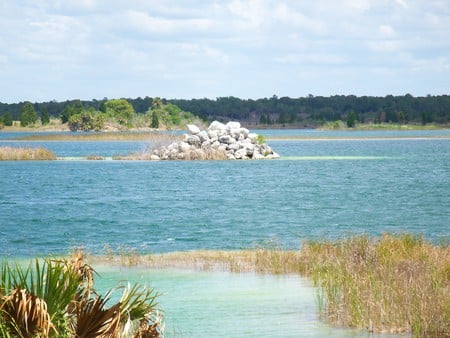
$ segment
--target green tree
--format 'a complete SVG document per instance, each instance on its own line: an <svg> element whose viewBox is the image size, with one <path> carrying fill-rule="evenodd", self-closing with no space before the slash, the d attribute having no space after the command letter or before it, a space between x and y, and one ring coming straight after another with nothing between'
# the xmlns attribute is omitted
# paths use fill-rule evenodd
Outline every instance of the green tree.
<svg viewBox="0 0 450 338"><path fill-rule="evenodd" d="M3 118L3 122L5 126L12 126L13 124L13 120L11 114L8 112L6 112Z"/></svg>
<svg viewBox="0 0 450 338"><path fill-rule="evenodd" d="M152 109L159 109L163 107L164 105L163 101L159 97L155 97L152 101Z"/></svg>
<svg viewBox="0 0 450 338"><path fill-rule="evenodd" d="M50 123L50 119L47 108L45 108L43 112L41 114L41 121L42 125L46 125Z"/></svg>
<svg viewBox="0 0 450 338"><path fill-rule="evenodd" d="M73 104L69 105L66 106L62 112L60 117L62 122L63 123L67 123L72 115L80 114L83 110L84 108L82 103L80 100L76 100Z"/></svg>
<svg viewBox="0 0 450 338"><path fill-rule="evenodd" d="M153 110L152 113L151 128L159 128L159 121L158 114L156 110Z"/></svg>
<svg viewBox="0 0 450 338"><path fill-rule="evenodd" d="M116 119L119 124L126 125L124 124L130 125L131 121L135 114L134 108L127 100L123 99L112 99L105 102L106 114L110 117Z"/></svg>
<svg viewBox="0 0 450 338"><path fill-rule="evenodd" d="M401 124L405 124L406 122L406 118L403 112L401 111L399 112L398 113L398 122Z"/></svg>
<svg viewBox="0 0 450 338"><path fill-rule="evenodd" d="M21 126L23 127L36 123L36 122L38 118L37 114L34 109L33 104L29 103L31 102L26 102L23 106L21 111L20 118Z"/></svg>
<svg viewBox="0 0 450 338"><path fill-rule="evenodd" d="M90 110L85 110L78 114L72 115L69 119L68 124L71 131L79 131L77 130L86 131L99 131L103 129L106 119L105 114L99 111L95 111L92 107Z"/></svg>
<svg viewBox="0 0 450 338"><path fill-rule="evenodd" d="M347 119L347 126L350 128L354 128L356 123L357 117L356 118L356 113L353 111L352 111L348 114Z"/></svg>

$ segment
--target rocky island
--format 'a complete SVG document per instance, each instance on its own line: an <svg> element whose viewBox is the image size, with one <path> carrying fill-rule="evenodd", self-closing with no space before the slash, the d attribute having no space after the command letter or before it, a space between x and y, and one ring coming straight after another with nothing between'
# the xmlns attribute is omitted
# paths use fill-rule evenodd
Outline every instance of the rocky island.
<svg viewBox="0 0 450 338"><path fill-rule="evenodd" d="M251 133L248 129L241 127L240 122L231 121L225 124L214 120L206 130L201 130L198 126L191 124L187 125L188 132L181 141L173 142L167 146L162 146L153 150L150 159L153 160L226 160L272 159L280 157L262 139L257 133Z"/></svg>

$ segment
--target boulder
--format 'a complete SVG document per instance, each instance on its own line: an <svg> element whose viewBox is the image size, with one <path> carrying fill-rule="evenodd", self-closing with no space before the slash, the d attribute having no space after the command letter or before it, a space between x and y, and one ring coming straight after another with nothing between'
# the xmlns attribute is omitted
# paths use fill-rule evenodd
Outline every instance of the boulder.
<svg viewBox="0 0 450 338"><path fill-rule="evenodd" d="M195 135L199 134L200 132L200 130L198 126L192 124L188 124L187 127L190 134Z"/></svg>
<svg viewBox="0 0 450 338"><path fill-rule="evenodd" d="M191 124L187 126L189 133L184 135L184 140L172 143L166 147L161 147L152 151L151 160L191 160L222 159L238 160L241 159L270 159L280 157L266 144L258 144L258 135L254 133L250 133L248 129L241 127L240 122L230 121L226 125L217 121L213 121L210 125L207 130L201 130L195 125Z"/></svg>

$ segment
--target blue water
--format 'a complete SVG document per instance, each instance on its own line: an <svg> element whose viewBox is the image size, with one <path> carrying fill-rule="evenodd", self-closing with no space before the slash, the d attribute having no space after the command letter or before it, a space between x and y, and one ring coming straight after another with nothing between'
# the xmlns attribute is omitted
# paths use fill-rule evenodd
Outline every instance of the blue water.
<svg viewBox="0 0 450 338"><path fill-rule="evenodd" d="M0 258L29 258L34 256L66 254L81 246L88 252L103 253L105 247L135 249L143 253L203 249L240 249L276 243L288 248L298 248L303 240L342 237L360 233L379 234L386 232L413 232L437 243L450 239L450 137L434 138L445 133L440 131L427 136L403 133L391 135L381 133L376 140L341 139L337 140L270 141L270 145L282 156L280 160L260 161L158 162L106 161L0 162ZM256 337L266 336L321 337L325 336L364 337L364 332L330 327L318 320L313 287L298 276L267 276L196 271L131 269L103 266L98 268L97 288L101 291L114 287L122 279L148 284L161 292L160 303L166 314L167 336ZM150 145L144 142L41 142L17 141L0 133L0 146L46 146L60 157L73 157L93 155L112 156L141 151ZM284 136L294 133L315 133L311 131L266 131ZM412 137L405 139L384 139L389 136Z"/></svg>
<svg viewBox="0 0 450 338"><path fill-rule="evenodd" d="M89 252L103 252L104 246L133 248L143 252L161 252L200 249L234 249L247 248L273 241L287 248L298 248L302 240L341 237L358 233L407 232L418 233L435 242L448 239L450 214L450 139L382 139L368 140L271 141L270 145L282 156L280 160L266 161L154 162L102 161L0 162L0 256L29 256L67 253L74 247L82 246ZM31 147L44 144L59 156L86 156L90 154L109 156L139 151L149 145L141 142L27 142ZM0 146L12 142L0 140Z"/></svg>

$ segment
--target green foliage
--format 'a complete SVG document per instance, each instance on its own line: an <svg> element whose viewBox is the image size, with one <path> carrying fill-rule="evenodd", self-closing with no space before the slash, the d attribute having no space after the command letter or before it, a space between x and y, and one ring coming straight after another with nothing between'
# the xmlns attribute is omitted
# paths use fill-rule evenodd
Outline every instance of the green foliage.
<svg viewBox="0 0 450 338"><path fill-rule="evenodd" d="M152 117L151 120L151 128L159 128L159 123L158 112L155 110L153 110L151 116Z"/></svg>
<svg viewBox="0 0 450 338"><path fill-rule="evenodd" d="M20 116L21 127L22 126L23 127L34 124L37 120L38 118L37 114L34 109L32 103L28 102L23 106Z"/></svg>
<svg viewBox="0 0 450 338"><path fill-rule="evenodd" d="M233 120L272 125L276 122L291 123L314 127L323 123L339 120L346 122L346 118L351 111L356 112L358 122L368 124L384 122L391 123L428 124L432 123L443 125L450 123L450 95L429 95L421 97L414 97L409 94L399 96L388 95L384 97L344 95L335 95L327 97L310 95L306 97L293 98L287 97L277 97L254 99L241 99L234 97L221 97L214 99L164 99L147 97L127 100L138 114L145 114L149 109L162 107L167 104L174 104L184 111L191 113L205 121L212 120L226 121ZM60 102L54 101L38 103L34 103L35 110L42 112L46 108L50 116L61 116L62 123L66 123L71 115L78 113L83 109L91 108L105 112L107 99L84 101L76 100ZM22 109L26 102L8 104L0 102L0 116L9 111L13 120L18 120ZM150 125L151 117L147 116L146 126ZM75 111L65 110L71 106L75 106ZM404 114L405 120L403 120L400 111Z"/></svg>
<svg viewBox="0 0 450 338"><path fill-rule="evenodd" d="M262 134L258 134L257 137L257 143L260 144L264 144L266 143L266 139L265 138Z"/></svg>
<svg viewBox="0 0 450 338"><path fill-rule="evenodd" d="M107 115L115 120L122 125L130 125L131 121L135 114L134 108L127 100L123 99L114 99L104 102L104 108Z"/></svg>
<svg viewBox="0 0 450 338"><path fill-rule="evenodd" d="M74 115L79 114L83 111L84 108L83 105L80 100L76 100L73 104L66 106L62 112L60 117L62 122L62 123L66 123L69 121L70 117Z"/></svg>
<svg viewBox="0 0 450 338"><path fill-rule="evenodd" d="M399 112L398 113L398 120L399 124L404 124L406 123L406 119L405 114L401 111Z"/></svg>
<svg viewBox="0 0 450 338"><path fill-rule="evenodd" d="M354 128L356 124L356 113L353 111L352 111L348 114L347 119L347 127L352 128Z"/></svg>
<svg viewBox="0 0 450 338"><path fill-rule="evenodd" d="M94 272L91 267L83 263L81 252L74 255L71 261L50 259L36 260L27 267L12 265L5 261L0 264L0 337L107 337L158 337L160 333L161 318L156 308L156 299L159 295L152 290L137 284L124 288L120 302L110 305L108 301L114 289L107 292L105 297L98 295L93 288L93 281ZM129 326L133 321L136 325Z"/></svg>
<svg viewBox="0 0 450 338"><path fill-rule="evenodd" d="M3 117L3 122L5 126L12 126L13 124L13 120L11 114L8 112L7 111Z"/></svg>
<svg viewBox="0 0 450 338"><path fill-rule="evenodd" d="M187 123L193 121L194 117L191 113L183 111L177 106L173 104L164 104L163 101L156 97L153 101L152 108L146 114L151 117L151 128L158 128L162 125L167 128L179 127Z"/></svg>
<svg viewBox="0 0 450 338"><path fill-rule="evenodd" d="M44 110L41 115L41 121L42 125L46 125L50 123L50 118L47 110Z"/></svg>
<svg viewBox="0 0 450 338"><path fill-rule="evenodd" d="M95 111L92 109L90 110L85 110L78 114L72 115L69 119L68 124L71 131L99 131L103 129L106 119L106 115L99 111Z"/></svg>
<svg viewBox="0 0 450 338"><path fill-rule="evenodd" d="M156 300L159 295L152 290L137 284L131 286L128 282L127 286L123 287L123 291L122 296L120 300L120 308L122 313L126 313L131 321L139 320L144 317L148 313L152 311L152 309L156 308L157 304Z"/></svg>

